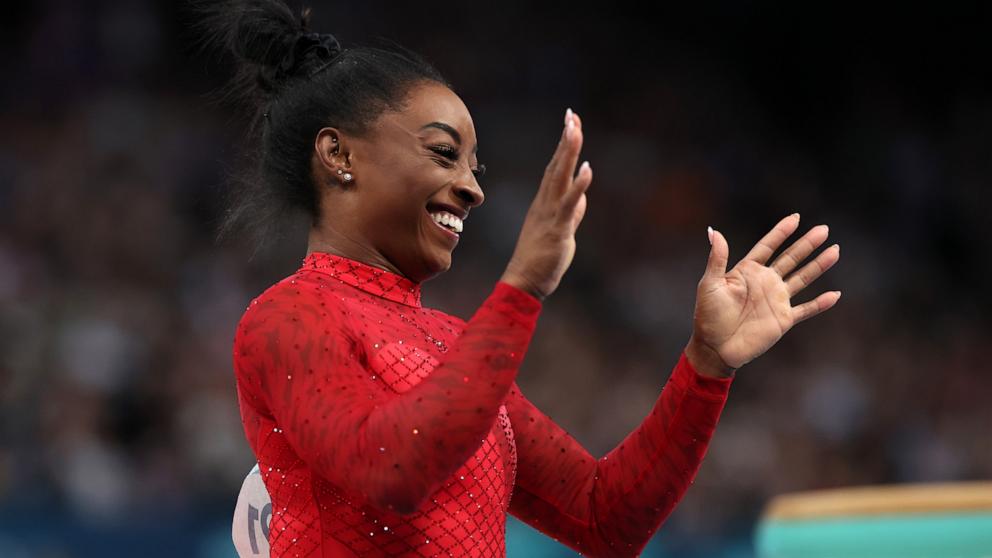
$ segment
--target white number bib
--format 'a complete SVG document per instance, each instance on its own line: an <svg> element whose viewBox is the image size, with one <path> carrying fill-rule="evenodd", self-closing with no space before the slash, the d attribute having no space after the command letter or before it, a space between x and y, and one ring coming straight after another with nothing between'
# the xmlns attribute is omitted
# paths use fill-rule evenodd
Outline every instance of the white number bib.
<svg viewBox="0 0 992 558"><path fill-rule="evenodd" d="M232 529L232 536L234 544L240 558L249 558L268 557L270 553L268 539L272 508L270 498L259 471L257 463L245 478L235 508Z"/></svg>

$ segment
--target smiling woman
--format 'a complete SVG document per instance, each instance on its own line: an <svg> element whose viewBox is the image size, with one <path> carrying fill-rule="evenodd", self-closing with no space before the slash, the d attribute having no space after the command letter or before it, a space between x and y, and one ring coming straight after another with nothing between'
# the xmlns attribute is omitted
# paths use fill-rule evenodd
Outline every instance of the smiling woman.
<svg viewBox="0 0 992 558"><path fill-rule="evenodd" d="M252 101L257 144L245 191L237 198L226 227L272 225L284 208L303 208L311 217L307 254L299 269L251 301L236 330L233 358L242 420L272 507L267 534L273 556L493 556L505 554L505 519L508 512L565 544L591 556L636 556L692 483L725 402L734 370L763 353L796 323L829 309L840 296L834 291L793 307L790 299L838 261L839 249L831 246L804 267L799 265L828 238L826 227L815 227L766 266L772 255L798 227L799 215L786 216L736 267L726 270L729 247L721 233L710 230L710 259L698 288L693 334L649 416L618 447L598 460L528 400L514 383L545 298L554 292L575 255L575 233L585 213L592 167L578 162L584 134L579 116L567 109L561 136L525 218L515 250L491 294L468 322L421 306L421 283L447 270L470 211L484 203L475 129L467 107L435 70L411 52L365 48L341 49L333 36L315 34L280 1L256 0L219 4L204 13L212 43L232 53L239 68L232 87ZM256 522L269 516L254 505Z"/></svg>

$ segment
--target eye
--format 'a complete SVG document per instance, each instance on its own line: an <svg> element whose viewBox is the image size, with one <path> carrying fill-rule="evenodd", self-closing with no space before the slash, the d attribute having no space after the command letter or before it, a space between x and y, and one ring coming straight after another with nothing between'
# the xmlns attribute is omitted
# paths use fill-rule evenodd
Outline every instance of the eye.
<svg viewBox="0 0 992 558"><path fill-rule="evenodd" d="M439 163L446 167L450 168L454 163L458 161L460 155L456 148L448 144L429 145L429 150L442 157L448 161L443 161L439 160ZM480 178L486 173L486 166L483 164L478 164L478 166L470 170L476 178Z"/></svg>
<svg viewBox="0 0 992 558"><path fill-rule="evenodd" d="M453 162L458 161L459 155L458 150L452 146L447 144L439 144L428 147L431 151Z"/></svg>

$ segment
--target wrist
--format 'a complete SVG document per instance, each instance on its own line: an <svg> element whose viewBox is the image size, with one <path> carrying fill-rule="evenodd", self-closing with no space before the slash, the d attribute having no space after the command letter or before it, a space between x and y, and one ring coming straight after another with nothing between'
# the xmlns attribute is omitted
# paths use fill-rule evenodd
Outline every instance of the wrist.
<svg viewBox="0 0 992 558"><path fill-rule="evenodd" d="M538 290L533 284L518 275L509 273L504 273L500 280L500 281L508 284L532 296L538 300L543 302L545 295Z"/></svg>
<svg viewBox="0 0 992 558"><path fill-rule="evenodd" d="M697 373L703 376L722 379L726 378L733 377L736 369L729 366L723 361L716 351L704 344L692 337L684 350L687 359Z"/></svg>

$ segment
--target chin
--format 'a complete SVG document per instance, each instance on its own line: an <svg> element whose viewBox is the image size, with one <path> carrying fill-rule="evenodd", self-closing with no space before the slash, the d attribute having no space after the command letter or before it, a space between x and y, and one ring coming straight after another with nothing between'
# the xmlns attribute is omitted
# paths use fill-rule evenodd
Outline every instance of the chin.
<svg viewBox="0 0 992 558"><path fill-rule="evenodd" d="M421 281L425 281L449 270L451 266L452 260L450 253L445 257L437 258L433 260L425 266L426 277Z"/></svg>
<svg viewBox="0 0 992 558"><path fill-rule="evenodd" d="M412 261L408 267L409 272L405 269L401 268L401 270L406 277L414 282L421 283L430 279L448 270L451 267L452 259L450 252L446 254L437 253L429 255L422 255L419 261Z"/></svg>

